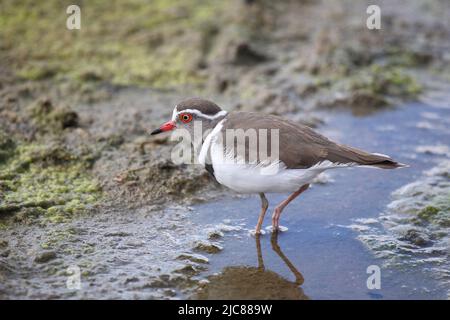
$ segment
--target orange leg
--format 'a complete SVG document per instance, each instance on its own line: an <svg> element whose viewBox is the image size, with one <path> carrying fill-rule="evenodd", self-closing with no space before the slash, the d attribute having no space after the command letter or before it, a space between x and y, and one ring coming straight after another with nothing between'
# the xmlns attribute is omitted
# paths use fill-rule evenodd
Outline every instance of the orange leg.
<svg viewBox="0 0 450 320"><path fill-rule="evenodd" d="M261 233L261 228L263 223L264 217L268 207L268 201L264 194L265 193L259 193L261 200L261 210L256 227L255 232L257 235Z"/></svg>
<svg viewBox="0 0 450 320"><path fill-rule="evenodd" d="M288 204L302 193L309 188L309 184L304 184L300 189L296 191L292 194L285 200L280 203L275 209L272 218L272 227L273 231L274 231L278 230L280 217L283 210Z"/></svg>

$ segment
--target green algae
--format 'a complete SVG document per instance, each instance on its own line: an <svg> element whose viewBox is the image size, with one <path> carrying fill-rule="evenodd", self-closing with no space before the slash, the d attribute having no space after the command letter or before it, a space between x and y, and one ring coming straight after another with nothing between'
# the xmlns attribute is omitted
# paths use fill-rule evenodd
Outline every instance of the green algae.
<svg viewBox="0 0 450 320"><path fill-rule="evenodd" d="M397 190L393 193L394 201L389 205L389 209L385 217L387 220L391 220L396 226L406 226L415 232L419 230L423 238L440 239L444 237L448 237L448 228L450 225L450 182L449 178L450 166L450 161L444 160L437 166L425 172L423 178L415 182L408 184ZM391 230L395 228L390 224Z"/></svg>
<svg viewBox="0 0 450 320"><path fill-rule="evenodd" d="M416 67L427 66L432 61L433 57L431 53L427 52L422 52L411 49L407 50L394 46L386 49L386 53L388 56L388 63L390 66L403 67L410 67L414 68Z"/></svg>
<svg viewBox="0 0 450 320"><path fill-rule="evenodd" d="M2 32L0 36L0 55L5 54L13 63L11 67L20 78L33 80L70 78L75 81L110 81L115 84L130 85L150 85L163 88L202 82L202 77L196 70L203 43L208 42L204 37L210 37L210 33L204 31L219 23L220 12L225 2L200 0L154 0L149 4L136 0L124 2L120 1L98 1L81 2L75 1L71 4L78 4L81 9L81 30L67 30L66 21L68 16L65 12L68 4L57 0L47 1L38 5L32 0L17 1L7 0L2 2L0 13L0 28Z"/></svg>
<svg viewBox="0 0 450 320"><path fill-rule="evenodd" d="M431 188L433 191L428 192L424 198L423 202L421 206L409 208L409 214L411 217L411 221L416 225L421 226L425 226L427 225L437 227L450 227L450 193L448 190L435 188Z"/></svg>
<svg viewBox="0 0 450 320"><path fill-rule="evenodd" d="M41 248L46 250L47 249L54 249L59 245L65 241L66 241L70 240L74 238L74 232L70 229L65 229L61 230L51 230L45 233L45 236L40 245Z"/></svg>
<svg viewBox="0 0 450 320"><path fill-rule="evenodd" d="M414 97L421 92L421 87L416 80L403 69L398 67L385 66L374 64L366 68L364 68L355 75L351 80L350 85L350 89L354 91L364 91L376 95L386 95L402 97Z"/></svg>
<svg viewBox="0 0 450 320"><path fill-rule="evenodd" d="M100 200L102 195L101 189L97 181L86 172L87 168L86 164L68 150L61 146L52 144L48 145L22 143L18 145L12 152L7 161L0 164L0 187L2 185L0 203L0 213L16 213L16 218L20 220L41 216L45 217L49 222L61 222L69 219L72 215L85 212Z"/></svg>
<svg viewBox="0 0 450 320"><path fill-rule="evenodd" d="M431 206L427 206L419 211L418 216L420 218L424 220L429 220L437 214L438 214L440 210L439 209L435 207L430 205Z"/></svg>
<svg viewBox="0 0 450 320"><path fill-rule="evenodd" d="M444 227L450 227L450 192L444 193L435 196L430 200L429 205L423 208L419 211L417 215L421 222L425 222Z"/></svg>
<svg viewBox="0 0 450 320"><path fill-rule="evenodd" d="M15 146L14 141L7 135L4 132L0 131L0 164L5 161L10 157L11 153Z"/></svg>

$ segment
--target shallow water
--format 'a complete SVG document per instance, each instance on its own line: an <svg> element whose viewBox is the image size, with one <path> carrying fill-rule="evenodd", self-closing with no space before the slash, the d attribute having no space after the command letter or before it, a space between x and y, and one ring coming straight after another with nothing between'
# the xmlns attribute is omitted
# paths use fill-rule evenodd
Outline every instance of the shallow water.
<svg viewBox="0 0 450 320"><path fill-rule="evenodd" d="M398 170L355 169L340 169L329 172L330 182L315 185L287 207L282 215L281 224L289 229L276 239L268 232L258 240L249 234L256 223L260 205L258 196L229 196L193 207L156 205L132 210L120 208L85 216L76 217L71 221L43 227L38 224L19 224L2 232L2 239L8 239L8 244L0 242L0 298L63 299L69 298L138 299L206 298L375 299L413 298L438 299L447 298L448 286L418 264L389 266L361 241L361 219L377 219L392 201L391 192L421 177L422 171L435 167L440 160L448 157L450 110L445 102L432 107L431 102L413 103L363 118L340 112L323 114L327 124L319 129L330 138L372 151L389 154L399 161L410 164L410 168ZM366 270L369 265L381 266L381 290L368 290L366 283L368 276ZM81 289L68 289L69 267L78 267L81 275ZM271 209L287 195L268 195ZM269 215L264 226L269 226Z"/></svg>
<svg viewBox="0 0 450 320"><path fill-rule="evenodd" d="M442 299L447 297L447 288L434 279L433 275L425 274L420 266L385 267L383 259L378 258L358 239L359 231L353 227L356 219L376 219L391 201L391 193L402 186L416 180L423 170L434 167L439 159L449 156L443 152L425 152L417 146L448 146L450 139L449 123L450 108L418 102L406 105L365 118L356 118L345 113L327 114L327 124L320 131L335 140L371 151L388 154L400 162L410 164L409 168L398 170L383 170L359 168L329 171L332 182L315 186L303 194L286 208L281 218L281 225L287 227L289 231L279 234L278 244L282 252L305 279L303 285L295 285L296 275L272 248L270 232L261 237L261 251L266 272L255 277L249 267L258 267L258 255L256 239L248 233L256 223L259 212L259 197L229 198L195 207L191 219L200 224L212 224L222 221L243 227L240 231L225 234L222 252L211 257L209 273L214 274L194 298L226 298L230 289L242 298L274 297L324 299ZM368 276L366 270L369 265L381 266L381 289L368 289L366 283ZM270 210L287 195L269 195ZM248 283L266 281L273 284L263 288ZM273 273L277 274L284 280L272 281ZM292 286L298 289L298 295L292 294ZM266 217L265 227L270 224L270 217ZM234 276L229 277L231 265ZM242 281L231 280L240 277ZM260 290L267 290L263 295Z"/></svg>

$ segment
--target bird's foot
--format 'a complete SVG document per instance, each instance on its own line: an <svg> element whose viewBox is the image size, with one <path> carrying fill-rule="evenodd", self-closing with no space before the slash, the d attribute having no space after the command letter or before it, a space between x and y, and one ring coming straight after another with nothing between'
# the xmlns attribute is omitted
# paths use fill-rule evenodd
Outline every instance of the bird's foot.
<svg viewBox="0 0 450 320"><path fill-rule="evenodd" d="M249 230L249 233L250 235L255 237L258 236L264 235L266 233L265 230Z"/></svg>
<svg viewBox="0 0 450 320"><path fill-rule="evenodd" d="M272 233L277 232L284 232L288 231L288 228L283 226L279 226L275 227L273 226L269 226L265 228L268 232Z"/></svg>

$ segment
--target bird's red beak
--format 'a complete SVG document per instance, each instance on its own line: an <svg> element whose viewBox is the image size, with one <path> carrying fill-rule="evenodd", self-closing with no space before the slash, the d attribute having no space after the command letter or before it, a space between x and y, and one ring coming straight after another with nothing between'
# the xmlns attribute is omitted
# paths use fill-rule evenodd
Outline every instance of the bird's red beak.
<svg viewBox="0 0 450 320"><path fill-rule="evenodd" d="M173 121L168 121L162 125L157 129L151 132L151 135L155 135L163 132L170 131L176 128L175 122Z"/></svg>

